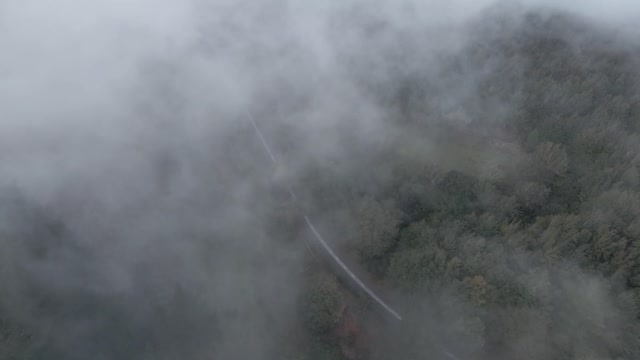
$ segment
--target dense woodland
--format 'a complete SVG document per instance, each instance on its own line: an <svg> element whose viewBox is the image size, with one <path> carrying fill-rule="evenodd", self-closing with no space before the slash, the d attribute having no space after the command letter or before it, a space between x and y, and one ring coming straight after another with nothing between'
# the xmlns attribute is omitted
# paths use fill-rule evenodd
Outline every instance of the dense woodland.
<svg viewBox="0 0 640 360"><path fill-rule="evenodd" d="M296 127L277 124L266 130L282 157L297 165L289 176L306 210L317 219L334 245L354 260L404 317L401 323L385 320L363 296L354 293L319 259L301 245L297 249L307 254L299 265L302 287L292 308L291 322L287 324L272 349L274 359L444 359L446 351L461 359L640 359L640 49L623 36L570 15L541 12L522 12L517 15L499 9L471 25L464 45L437 58L438 66L421 69L420 36L409 36L379 23L355 29L367 53L357 56L347 40L337 41L346 76L384 111L384 135L363 143L344 138L349 152L296 161ZM153 316L159 329L180 325L170 336L159 330L155 337L129 353L129 336L140 337L143 327L129 329L124 311L112 316L102 312L101 299L84 298L71 308L37 293L47 282L28 285L36 298L31 309L70 312L100 312L121 336L100 346L119 348L119 352L104 351L101 358L175 359L179 350L167 347L174 337L186 345L206 340L187 336L194 326L208 331L210 322L194 311L173 315L165 309ZM0 208L3 219L21 224L19 232L2 229L2 237L25 237L26 252L35 258L54 256L61 259L83 251L60 222L43 210L29 210L21 196L5 195ZM4 292L0 322L0 359L66 358L41 343L39 323L9 312L16 300ZM302 244L309 238L299 206L277 193L286 192L276 179L275 184L261 184L271 192L269 197L253 199L270 205L262 216L267 233L277 234L281 244ZM224 172L245 175L262 160L248 160L232 148L252 144L255 159L263 155L251 129L242 129L223 146L229 146ZM231 313L211 314L211 323L226 316L237 323L258 313ZM42 246L41 237L74 244L62 254L49 242ZM185 295L173 305L192 310L201 304ZM218 329L209 336L226 340L224 329ZM146 351L155 346L163 350L162 357ZM224 202L223 189L212 197ZM279 299L274 290L268 300ZM237 339L233 347L246 346Z"/></svg>
<svg viewBox="0 0 640 360"><path fill-rule="evenodd" d="M436 103L442 84L412 73L397 83L391 96L384 90L382 98L393 109L388 117L393 126L410 128L411 136L405 133L345 165L328 164L300 181L313 192L313 203L325 210L334 225L343 217L351 220L340 235L349 237L348 246L382 283L397 290L406 318L403 330L395 329L383 335L395 343L390 354L381 349L370 358L424 358L424 352L437 353L427 334L439 334L462 359L632 359L640 357L640 134L640 52L631 45L570 15L524 14L521 22L497 17L491 26L479 26L477 38L461 52L451 56L443 71L453 86L485 68L490 70L473 81L473 96L455 114L440 112ZM311 293L311 303L323 294L329 308L338 309L339 292L324 278ZM437 159L416 155L411 147L417 133L440 154ZM327 334L327 323L311 326L315 334ZM470 114L459 130L460 114ZM309 358L341 358L337 356L319 357L315 351ZM507 108L499 114L491 106ZM376 340L373 348L387 346Z"/></svg>

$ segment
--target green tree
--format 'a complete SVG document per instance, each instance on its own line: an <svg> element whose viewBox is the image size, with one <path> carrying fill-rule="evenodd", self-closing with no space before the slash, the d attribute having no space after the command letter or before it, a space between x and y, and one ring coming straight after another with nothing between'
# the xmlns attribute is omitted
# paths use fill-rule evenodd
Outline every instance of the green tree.
<svg viewBox="0 0 640 360"><path fill-rule="evenodd" d="M545 142L537 146L534 155L534 160L541 171L550 173L551 175L562 176L566 173L569 165L569 159L566 151L562 145L550 142Z"/></svg>
<svg viewBox="0 0 640 360"><path fill-rule="evenodd" d="M445 252L435 244L431 243L416 249L404 250L393 254L391 259L387 275L388 279L394 284L399 287L408 290L413 290L424 287L427 287L441 280L447 269L447 257Z"/></svg>
<svg viewBox="0 0 640 360"><path fill-rule="evenodd" d="M474 203L477 199L477 193L478 183L477 179L473 177L456 170L454 170L447 173L441 181L437 185L437 190L440 192L439 207L444 210L455 215L463 214L471 210Z"/></svg>
<svg viewBox="0 0 640 360"><path fill-rule="evenodd" d="M305 295L303 312L305 323L312 333L321 336L327 336L337 325L341 315L341 309L343 305L343 300L339 290L338 283L335 277L326 273L322 273L312 277L308 288Z"/></svg>
<svg viewBox="0 0 640 360"><path fill-rule="evenodd" d="M357 204L354 210L354 216L357 227L355 237L355 247L362 258L367 261L385 254L393 244L398 234L398 227L401 221L403 213L390 204L384 204L369 196L360 200Z"/></svg>

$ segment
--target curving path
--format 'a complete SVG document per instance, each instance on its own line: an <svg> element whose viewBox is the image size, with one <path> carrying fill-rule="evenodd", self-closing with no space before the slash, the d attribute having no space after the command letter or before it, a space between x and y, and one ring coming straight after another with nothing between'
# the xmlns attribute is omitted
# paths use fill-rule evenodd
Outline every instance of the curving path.
<svg viewBox="0 0 640 360"><path fill-rule="evenodd" d="M347 276L377 304L395 319L402 320L402 318L397 311L393 309L387 304L377 295L360 279L353 273L323 238L319 233L313 224L308 215L304 214L304 218L307 225L314 237L329 256L342 270ZM274 165L277 165L277 161L275 156L262 133L255 122L252 116L248 116L256 133L269 157ZM293 201L297 201L297 198L290 185L288 187L289 193Z"/></svg>
<svg viewBox="0 0 640 360"><path fill-rule="evenodd" d="M309 228L315 239L320 246L338 267L342 270L343 274L349 278L377 304L388 314L398 321L402 320L401 315L387 304L377 295L359 278L349 268L323 238L313 224L308 215L303 214L307 227ZM275 155L269 146L264 136L251 115L247 114L250 121L265 151L274 165L278 165ZM442 347L441 352L448 358L454 360L461 360L446 349ZM297 203L297 197L289 184L288 191L293 201Z"/></svg>

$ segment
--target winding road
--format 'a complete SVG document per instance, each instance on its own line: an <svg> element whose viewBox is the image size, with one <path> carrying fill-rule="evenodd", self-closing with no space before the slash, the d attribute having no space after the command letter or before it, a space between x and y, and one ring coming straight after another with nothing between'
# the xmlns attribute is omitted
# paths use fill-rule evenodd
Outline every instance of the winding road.
<svg viewBox="0 0 640 360"><path fill-rule="evenodd" d="M319 245L333 262L341 269L343 275L349 278L361 290L376 304L386 313L394 319L398 321L402 321L402 316L395 310L386 303L363 282L341 259L322 236L312 222L308 215L303 214L307 226L313 235L313 239L317 241L316 247ZM273 165L277 167L278 163L275 155L250 113L247 115L265 151L268 155ZM443 347L441 350L443 355L452 360L461 360ZM293 201L298 202L297 197L289 184L288 191Z"/></svg>
<svg viewBox="0 0 640 360"><path fill-rule="evenodd" d="M401 315L387 304L377 295L359 278L349 268L323 238L313 224L308 215L303 214L306 224L316 240L321 247L338 266L342 269L343 273L347 276L378 305L394 318L400 321L402 319ZM253 127L265 150L274 166L278 165L276 158L268 143L251 115L248 115L249 118ZM288 186L288 190L291 197L294 202L297 202L297 197L293 191L291 186Z"/></svg>

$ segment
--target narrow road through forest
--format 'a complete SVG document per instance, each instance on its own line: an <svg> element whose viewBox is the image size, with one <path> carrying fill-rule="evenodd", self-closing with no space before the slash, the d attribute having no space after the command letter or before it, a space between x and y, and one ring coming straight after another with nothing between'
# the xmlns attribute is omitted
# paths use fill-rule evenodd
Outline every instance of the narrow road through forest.
<svg viewBox="0 0 640 360"><path fill-rule="evenodd" d="M349 284L357 290L363 292L381 309L387 314L397 321L402 321L402 316L386 302L381 297L379 293L373 291L371 287L361 280L362 275L358 276L355 272L366 273L362 271L353 270L360 267L352 264L358 263L349 260L350 266L344 260L347 256L337 252L337 247L335 247L325 240L307 214L303 213L304 220L315 240L313 247L323 249L322 253L330 261L333 268L337 269L338 276L349 282ZM269 145L262 132L257 125L251 114L247 114L254 130L270 160L275 167L279 166L276 156ZM456 360L461 360L445 348L441 346L441 353L449 359ZM298 198L290 185L287 185L288 191L292 201L298 204Z"/></svg>

